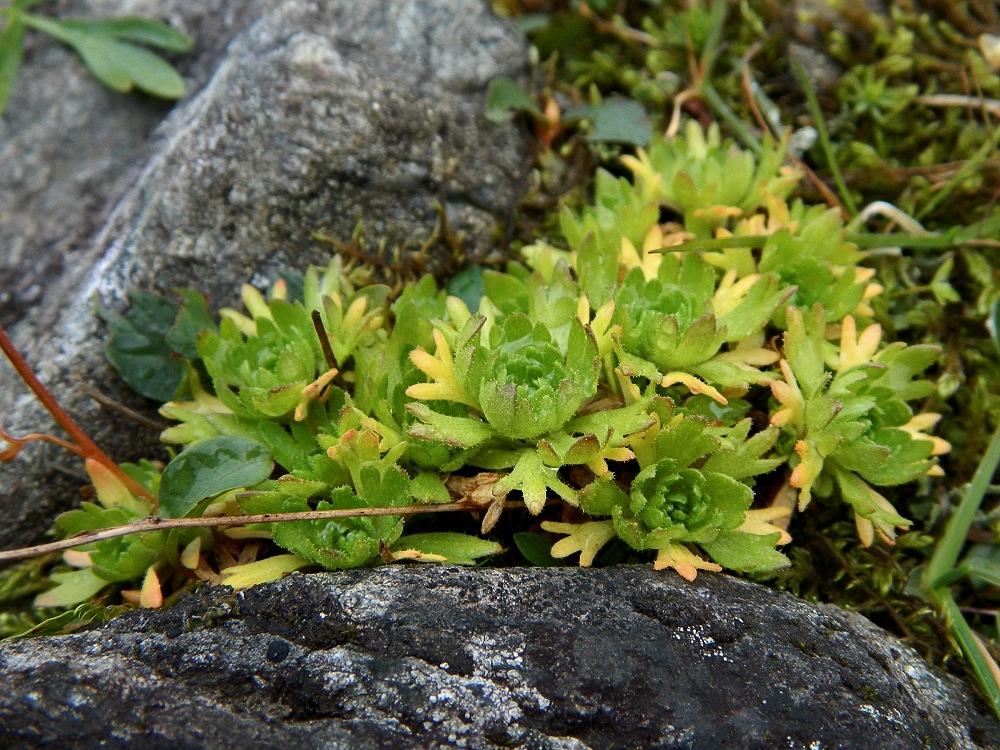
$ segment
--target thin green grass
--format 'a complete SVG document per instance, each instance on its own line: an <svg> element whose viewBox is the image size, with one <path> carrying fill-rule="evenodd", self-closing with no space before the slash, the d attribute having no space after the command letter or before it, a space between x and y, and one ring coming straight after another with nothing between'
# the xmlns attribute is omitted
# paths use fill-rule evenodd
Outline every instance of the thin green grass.
<svg viewBox="0 0 1000 750"><path fill-rule="evenodd" d="M853 196L847 186L837 161L823 114L814 90L802 66L798 61L792 59L792 69L806 96L808 104L817 132L818 138L839 195L844 205L852 217L858 213L858 208Z"/></svg>

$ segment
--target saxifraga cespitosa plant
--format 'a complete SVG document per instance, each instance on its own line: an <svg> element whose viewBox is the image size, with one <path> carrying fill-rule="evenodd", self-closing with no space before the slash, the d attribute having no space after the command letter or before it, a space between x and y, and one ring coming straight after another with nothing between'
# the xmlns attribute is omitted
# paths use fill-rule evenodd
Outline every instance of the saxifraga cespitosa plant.
<svg viewBox="0 0 1000 750"><path fill-rule="evenodd" d="M129 317L111 315L110 359L139 390L149 389L158 358L182 363L160 414L175 422L161 436L176 452L166 467L150 462L122 466L126 476L92 471L97 500L57 518L55 531L63 537L115 527L153 514L187 524L92 542L64 554L36 605L68 608L114 589L131 602L154 607L192 578L245 586L304 568L340 569L396 560L471 562L501 550L495 542L452 532L403 535L407 514L460 501L482 510L484 536L513 499L535 515L561 504L559 521L547 515L540 528L561 538L550 549L556 558L578 553L584 567L613 539L692 580L699 570L768 571L790 564L777 547L789 543L789 516L815 502L844 504L864 545L892 540L911 523L879 490L940 472L935 459L950 446L926 433L938 416L913 411L932 386L918 377L937 357L935 347L883 343L867 302L881 292L836 211L788 199L800 175L783 165L782 144L768 142L759 159L691 123L679 138L661 139L623 161L633 180L598 173L593 204L579 213L563 212L561 247L537 242L503 272L482 271L482 295L466 299L447 295L430 276L407 286L395 300L385 285L355 286L338 259L325 272L309 269L295 293L281 280L265 295L244 286L245 312L224 309L217 324L199 294L184 291L180 304L151 295L135 295ZM319 512L331 516L290 522L238 524L243 515ZM219 534L189 524L220 516L234 522ZM708 240L718 249L692 253L684 245ZM372 508L399 509L399 515L365 515ZM761 477L778 490L754 495ZM10 459L24 443L8 435Z"/></svg>
<svg viewBox="0 0 1000 750"><path fill-rule="evenodd" d="M992 151L976 117L958 117L954 102L984 103L972 96L916 96L912 85L885 88L926 40L922 15L892 8L892 25L875 19L874 68L850 68L836 95L859 119L837 119L820 139L850 223L846 236L835 214L787 200L799 175L779 168L782 150L759 140L721 98L740 86L736 76L713 74L726 3L716 2L665 13L665 23L634 28L601 19L587 6L550 17L544 34L591 103L561 112L548 91L541 104L510 81L493 83L487 115L502 120L512 108L529 113L545 155L583 117L590 148L607 160L618 141L649 148L624 160L635 182L599 175L596 204L563 214L560 234L547 212L541 234L562 239L533 245L505 274L468 272L448 286L458 303L425 279L413 289L365 287L361 276L333 266L305 306L326 330L275 307L276 300L307 301L299 283L275 286L268 301L248 289L248 316L229 313L242 337L217 325L200 294L180 289L181 303L137 292L128 316L106 314L116 334L108 354L137 391L174 407L179 423L167 433L182 452L166 467L145 462L122 476L73 439L95 483L97 503L60 519L60 534L92 533L90 547L6 570L0 581L0 602L42 591L38 603L69 607L87 590L154 607L194 578L246 586L308 565L333 568L406 559L471 563L500 549L495 542L450 532L400 534L402 515L474 508L484 512L483 533L512 505L538 512L544 534L520 532L513 539L528 561L546 565L579 551L582 565L655 553L656 564L693 577L699 568L761 571L790 591L817 574L809 558L827 546L840 566L821 596L870 612L870 596L884 604L906 638L917 634L895 615L906 579L942 612L994 706L1000 708L996 667L948 590L965 574L979 593L996 580L996 544L981 540L957 563L1000 453L996 436L929 564L912 571L936 513L925 478L913 501L893 486L941 472L934 459L949 446L926 433L939 417L912 411L933 389L916 377L933 362L946 364L935 388L944 399L966 379L955 372L954 342L927 327L923 340L944 342L948 349L883 343L877 320L912 340L960 295L952 288L953 252L943 257L928 285L909 278L919 256L891 256L884 245L956 249L979 285L977 314L995 306L995 275L983 254L997 217L931 236L904 212L934 218L949 206L944 229L979 215L981 204L961 191ZM853 235L878 206L854 210L884 187L872 176L893 176L902 131L904 145L928 141L938 153L957 154L971 142L979 149L943 186L930 184L902 193L890 218L912 235ZM741 155L698 129L650 143L650 116L621 92L643 101L707 104L751 152ZM726 37L726 58L744 57L743 92L764 111L763 131L793 121L755 86L753 68L773 56L771 48L752 58L763 28L750 3ZM641 65L621 65L602 48L561 49L555 27L581 20L597 35L643 53ZM989 390L981 381L958 394L970 414L945 421L946 436L960 445L988 411ZM918 530L901 535L899 555L872 554L851 542L847 523L833 523L840 500L865 544L891 543L912 517ZM982 97L996 92L983 54L953 45L968 63L960 73ZM31 631L40 633L107 615L121 608L83 603ZM776 575L792 509L826 505L796 524L791 567ZM954 90L954 65L933 67L923 93ZM38 609L18 617L0 613L0 632L23 631L37 621ZM978 450L949 455L949 472L961 475ZM156 511L168 521L121 528L120 523ZM938 172L932 166L895 170L916 180ZM898 296L927 294L901 316ZM943 106L950 116L928 120L926 108ZM880 159L867 159L862 141L876 145ZM200 332L213 330L219 341L202 343ZM10 438L13 454L28 440Z"/></svg>

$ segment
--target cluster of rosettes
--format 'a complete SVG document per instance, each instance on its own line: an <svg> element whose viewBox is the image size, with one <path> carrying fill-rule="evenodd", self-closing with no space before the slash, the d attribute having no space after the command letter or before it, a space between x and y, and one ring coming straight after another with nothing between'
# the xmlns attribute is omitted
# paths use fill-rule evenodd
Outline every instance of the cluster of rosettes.
<svg viewBox="0 0 1000 750"><path fill-rule="evenodd" d="M769 144L759 159L691 125L683 138L659 141L625 161L633 181L598 174L594 204L578 215L563 213L564 250L539 242L503 271L482 271L482 294L471 300L450 296L427 277L393 300L387 286L354 287L337 261L323 275L311 270L296 295L280 282L266 299L250 287L243 289L247 314L223 310L221 324L201 330L185 387L161 412L176 422L162 437L183 450L174 462L211 464L213 448L267 453L252 481L208 483L205 497L188 488L160 505L179 514L228 514L403 506L463 499L484 506L484 534L494 525L506 500L519 499L536 515L555 497L572 510L542 528L566 536L551 548L556 557L578 552L583 566L614 538L693 579L698 569L770 570L789 562L775 547L791 540L785 529L795 504L803 511L813 496L839 498L850 506L865 545L877 535L889 542L910 523L874 487L905 483L939 471L934 459L949 446L923 433L937 416L913 413L909 404L928 395L934 386L917 378L938 356L933 346L884 345L868 301L880 291L834 211L787 201L799 175L783 167L781 146ZM256 525L238 534L270 538L290 554L229 569L226 581L245 585L306 565L353 567L381 559L470 560L497 547L404 536L400 516ZM149 569L184 543L189 565L198 570L197 545L211 543L207 534L160 541L128 570ZM754 497L755 478L764 474L784 479L785 488L768 497ZM66 531L101 525L96 508L61 522ZM112 572L101 547L80 560L81 566ZM144 484L157 493L161 476L146 466ZM190 478L173 463L164 473Z"/></svg>
<svg viewBox="0 0 1000 750"><path fill-rule="evenodd" d="M787 200L801 176L782 164L782 144L766 144L760 159L721 140L715 127L706 133L690 122L682 139L655 139L648 150L622 160L635 176L632 181L599 172L594 203L578 216L566 211L561 219L568 252L540 243L525 250L531 266L543 273L559 258L572 267L583 297L608 315L601 332L612 341L605 370L673 396L682 414L688 403L670 387L678 385L745 413L751 406L767 410L772 428L781 429L767 457L786 467L788 492L777 492L767 509L773 521L792 511L797 493L799 510L805 510L814 495L840 498L852 508L861 540L870 545L876 533L891 544L897 529L909 527L909 522L873 487L898 485L941 472L934 459L951 446L923 432L940 418L936 413L914 414L909 403L931 395L934 384L918 378L938 357L936 346L881 345L881 329L868 302L882 291L871 269L857 265L865 256L849 240L837 211ZM685 243L700 243L701 251L685 251Z"/></svg>

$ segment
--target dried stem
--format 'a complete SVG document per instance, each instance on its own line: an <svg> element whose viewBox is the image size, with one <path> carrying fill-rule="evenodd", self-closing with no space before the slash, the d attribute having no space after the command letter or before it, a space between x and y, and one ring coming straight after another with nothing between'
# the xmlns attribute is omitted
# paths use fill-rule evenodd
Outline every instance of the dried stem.
<svg viewBox="0 0 1000 750"><path fill-rule="evenodd" d="M974 109L980 109L995 116L1000 116L1000 100L988 99L980 97L951 94L916 96L911 102L925 106L946 108L951 107L968 107Z"/></svg>
<svg viewBox="0 0 1000 750"><path fill-rule="evenodd" d="M28 386L35 396L86 457L101 463L133 493L153 503L155 508L157 500L145 488L129 476L105 453L90 438L58 403L54 397L39 380L30 366L16 348L1 324L0 327L0 348L21 378Z"/></svg>
<svg viewBox="0 0 1000 750"><path fill-rule="evenodd" d="M246 515L242 516L220 516L204 518L163 519L151 517L119 526L83 532L69 539L0 552L0 563L40 556L105 540L145 532L183 528L236 527L262 523L277 523L338 518L402 515L416 515L424 513L454 512L458 511L477 512L484 510L483 506L464 503L447 503L449 504L366 508ZM502 504L505 509L524 508L523 502L507 501Z"/></svg>
<svg viewBox="0 0 1000 750"><path fill-rule="evenodd" d="M40 433L32 433L19 438L14 437L0 427L0 439L9 444L12 447L0 452L0 461L12 460L26 444L37 441L48 442L58 446L81 457L85 458L83 451L73 443L54 436Z"/></svg>
<svg viewBox="0 0 1000 750"><path fill-rule="evenodd" d="M327 364L329 369L337 369L337 364L330 345L329 336L326 331L323 323L321 314L319 310L313 310L311 314L311 319Z"/></svg>
<svg viewBox="0 0 1000 750"><path fill-rule="evenodd" d="M751 46L745 53L742 58L742 66L741 79L744 95L750 108L751 112L763 133L772 132L772 135L776 135L762 114L753 92L752 81L750 71L750 66L752 59L760 50L762 46L759 41Z"/></svg>
<svg viewBox="0 0 1000 750"><path fill-rule="evenodd" d="M617 37L625 41L636 42L654 48L658 48L662 45L657 38L649 34L627 26L620 26L606 21L600 17L585 2L580 4L578 11L579 15L589 21L600 31Z"/></svg>
<svg viewBox="0 0 1000 750"><path fill-rule="evenodd" d="M77 383L76 387L100 405L140 425L158 433L167 429L168 425L146 416L128 407L103 393L97 389L83 383Z"/></svg>

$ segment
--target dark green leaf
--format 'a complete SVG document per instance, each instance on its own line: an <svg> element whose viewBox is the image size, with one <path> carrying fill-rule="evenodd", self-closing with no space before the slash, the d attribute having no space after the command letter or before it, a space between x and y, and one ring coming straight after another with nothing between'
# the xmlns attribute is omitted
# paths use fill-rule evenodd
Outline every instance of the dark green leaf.
<svg viewBox="0 0 1000 750"><path fill-rule="evenodd" d="M531 532L520 532L513 535L514 541L521 555L531 564L537 566L564 566L564 561L554 558L550 552L554 542L547 536Z"/></svg>
<svg viewBox="0 0 1000 750"><path fill-rule="evenodd" d="M399 516L356 517L289 522L271 525L275 543L301 557L333 570L355 568L368 563L378 555L381 542L392 544L402 532L403 522ZM370 507L370 503L359 497L348 487L334 487L330 492L330 501L317 502L316 510L326 510ZM271 503L271 509L289 512L309 510L309 505L303 500L285 496L278 507ZM405 478L393 469L385 472L387 486L405 487ZM259 512L252 502L244 505L253 512Z"/></svg>
<svg viewBox="0 0 1000 750"><path fill-rule="evenodd" d="M584 60L599 41L600 35L588 19L578 12L568 11L555 13L545 25L535 31L532 40L539 51L542 61L553 54L558 54L560 60Z"/></svg>
<svg viewBox="0 0 1000 750"><path fill-rule="evenodd" d="M166 344L175 352L190 360L198 359L196 344L199 334L207 330L217 330L204 295L188 289L176 289L175 292L183 299L174 324L167 333L165 339Z"/></svg>
<svg viewBox="0 0 1000 750"><path fill-rule="evenodd" d="M447 288L447 294L460 298L472 312L478 311L484 293L483 268L476 266L471 266L457 273L449 282Z"/></svg>
<svg viewBox="0 0 1000 750"><path fill-rule="evenodd" d="M509 78L502 77L491 80L487 96L486 113L487 118L495 122L505 121L513 111L525 111L540 117L541 113L530 94Z"/></svg>
<svg viewBox="0 0 1000 750"><path fill-rule="evenodd" d="M972 546L963 561L963 565L974 584L980 585L1000 586L1000 545L981 543Z"/></svg>
<svg viewBox="0 0 1000 750"><path fill-rule="evenodd" d="M305 275L297 271L285 269L278 272L279 279L284 282L286 289L285 299L291 303L300 302L304 302L305 296L304 289Z"/></svg>
<svg viewBox="0 0 1000 750"><path fill-rule="evenodd" d="M107 358L133 390L146 397L163 402L171 400L183 381L186 371L186 364L175 356L166 338L177 317L178 304L153 293L135 292L130 296L132 307L125 316L99 308L98 313L110 324L112 331L106 348Z"/></svg>
<svg viewBox="0 0 1000 750"><path fill-rule="evenodd" d="M269 477L274 467L271 451L261 443L244 437L230 436L220 436L201 441L186 449L171 461L163 473L160 489L160 510L165 517L176 518L184 517L205 499L236 488L253 485Z"/></svg>
<svg viewBox="0 0 1000 750"><path fill-rule="evenodd" d="M20 15L14 14L8 18L0 34L0 116L2 114L22 60L23 54L23 41L24 25Z"/></svg>
<svg viewBox="0 0 1000 750"><path fill-rule="evenodd" d="M82 34L103 36L158 48L168 52L187 52L193 48L193 40L186 35L159 21L138 17L122 17L103 20L60 20L59 23L65 28Z"/></svg>
<svg viewBox="0 0 1000 750"><path fill-rule="evenodd" d="M592 142L620 142L643 147L648 146L652 137L652 127L645 109L638 103L629 99L610 99L598 105L575 107L566 111L565 119L583 118L591 120L593 128L587 139Z"/></svg>

